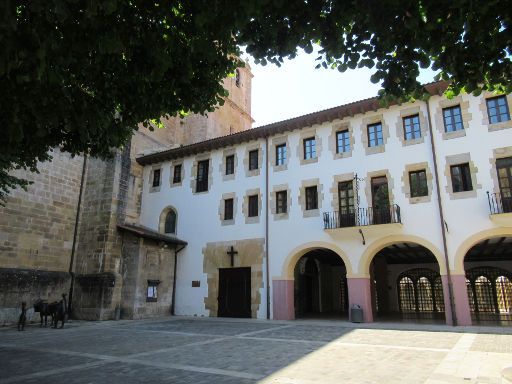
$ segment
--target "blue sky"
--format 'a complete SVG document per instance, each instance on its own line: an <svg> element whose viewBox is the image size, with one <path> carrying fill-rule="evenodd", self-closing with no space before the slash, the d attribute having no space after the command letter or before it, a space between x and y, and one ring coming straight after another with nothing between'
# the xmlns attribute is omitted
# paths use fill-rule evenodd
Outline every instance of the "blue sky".
<svg viewBox="0 0 512 384"><path fill-rule="evenodd" d="M315 52L309 55L303 52L292 60L288 60L280 67L269 64L265 66L257 65L249 59L254 77L252 83L252 115L255 120L253 127L256 127L359 100L377 95L380 85L370 83L370 77L373 71L367 68L348 70L344 73L329 69L315 69ZM427 70L422 73L419 80L423 83L433 81L434 72Z"/></svg>

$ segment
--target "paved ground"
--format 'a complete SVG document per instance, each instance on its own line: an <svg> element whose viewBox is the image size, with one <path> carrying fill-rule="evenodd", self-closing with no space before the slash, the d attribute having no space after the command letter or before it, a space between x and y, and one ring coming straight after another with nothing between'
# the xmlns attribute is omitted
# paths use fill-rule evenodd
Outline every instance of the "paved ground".
<svg viewBox="0 0 512 384"><path fill-rule="evenodd" d="M487 383L509 383L501 377L502 368L512 365L512 328L458 328L430 325L376 324L357 327L350 323L329 321L287 322L248 320L206 319L177 317L140 321L101 322L74 322L59 330L28 326L25 332L18 332L11 328L0 329L0 383L61 383L74 384L97 383L120 384L143 383L259 383L263 384L362 383Z"/></svg>

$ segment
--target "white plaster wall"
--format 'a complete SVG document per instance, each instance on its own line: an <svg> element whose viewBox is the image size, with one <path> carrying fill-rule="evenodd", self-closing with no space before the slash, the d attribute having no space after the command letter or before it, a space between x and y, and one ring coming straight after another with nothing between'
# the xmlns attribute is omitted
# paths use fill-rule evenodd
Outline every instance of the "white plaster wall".
<svg viewBox="0 0 512 384"><path fill-rule="evenodd" d="M264 195L264 167L260 171L260 176L246 177L243 160L246 152L246 145L241 145L236 149L237 163L234 180L223 181L220 169L223 158L223 149L211 153L210 164L212 171L212 180L207 193L194 194L190 185L192 168L195 156L184 159L183 165L185 173L181 186L170 188L171 162L162 163L162 184L159 192L149 192L151 167L144 167L144 183L140 224L158 231L160 213L168 206L174 207L178 213L177 224L177 236L189 243L179 254L176 285L176 314L205 316L209 314L204 305L204 299L207 295L207 276L203 272L203 259L202 248L209 242L226 241L257 238L264 238L265 219L264 214L266 208L263 201L259 223L245 224L245 219L242 213L243 198L247 189L259 188ZM237 201L235 216L235 225L222 226L218 212L222 194L236 191ZM265 317L266 303L265 287L260 290L262 302L257 317ZM200 280L200 287L192 287L192 280ZM260 140L260 150L265 151L265 140Z"/></svg>
<svg viewBox="0 0 512 384"><path fill-rule="evenodd" d="M269 239L270 279L293 278L285 274L294 264L286 265L286 260L301 248L311 244L323 243L327 247L341 251L349 264L350 276L368 276L368 271L362 257L373 248L373 255L390 241L411 241L412 236L431 246L442 260L442 236L434 178L430 202L410 204L402 189L402 178L407 164L427 162L430 172L435 175L428 131L422 143L404 147L397 136L396 123L401 121L400 111L418 104L426 117L426 105L423 101L379 110L347 119L352 127L355 143L351 158L334 159L328 143L335 121L303 129L314 128L323 145L317 163L301 165L297 148L302 145L299 129L288 133L287 170L274 173L274 167L269 168L269 192L274 185L287 184L291 194L291 205L288 219L275 220L273 214L269 213ZM213 171L213 182L207 194L193 194L190 185L193 157L186 158L183 163L185 174L181 187L169 188L170 162L162 164L162 185L159 192L149 193L149 175L154 165L146 166L144 172L144 185L140 223L156 230L160 214L165 207L172 205L178 212L178 236L190 243L178 256L177 291L176 313L191 315L208 315L203 301L207 294L206 276L202 271L202 249L207 242L224 241L265 237L265 206L262 206L259 224L246 224L242 212L243 198L247 189L260 188L261 193L265 194L265 164L261 164L260 176L246 177L243 163L247 142L237 146L237 166L235 180L222 181L222 173L219 169L225 147L212 152L210 165ZM512 130L489 132L482 122L484 118L479 108L481 98L463 95L463 100L469 100L472 118L465 136L445 141L436 126L436 116L431 116L438 161L442 202L448 227L448 256L453 270L456 249L469 237L479 232L498 227L489 218L486 190L493 191L490 159L493 155L493 149L512 145ZM358 228L324 231L322 213L331 211L333 176L353 172L366 179L368 173L388 169L392 179L388 180L390 192L401 209L402 226L382 225L362 227L367 244L363 244ZM478 169L477 182L481 187L474 198L452 200L446 191L445 156L469 152L472 160ZM366 134L366 125L362 120L375 115L382 115L383 121L390 129L384 153L367 155L361 139L362 131ZM323 186L320 216L304 218L298 199L301 181L317 178ZM223 193L237 192L236 225L222 226L219 218L218 209ZM367 200L365 190L369 179L361 182L359 190L360 208L373 205ZM265 286L261 291L262 303L257 317L265 317ZM436 112L440 97L435 96L429 100L432 115ZM201 288L191 288L191 280L201 280ZM265 150L265 140L259 140L261 151ZM275 150L269 137L269 152Z"/></svg>

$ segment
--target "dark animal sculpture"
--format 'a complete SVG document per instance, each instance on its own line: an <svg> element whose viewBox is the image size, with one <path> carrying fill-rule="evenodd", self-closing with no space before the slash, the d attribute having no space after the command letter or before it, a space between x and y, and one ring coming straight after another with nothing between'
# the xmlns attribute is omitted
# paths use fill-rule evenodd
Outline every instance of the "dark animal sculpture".
<svg viewBox="0 0 512 384"><path fill-rule="evenodd" d="M50 310L50 306L45 300L39 299L34 303L34 311L40 313L40 327L42 327L43 325L43 318L44 320L44 325L46 328L47 326L47 322L49 314L52 318L50 325L51 326L53 322L53 315Z"/></svg>
<svg viewBox="0 0 512 384"><path fill-rule="evenodd" d="M57 328L59 320L62 323L60 328L63 328L66 320L67 310L67 304L66 295L62 293L62 299L58 302L50 304L51 309L52 313L52 323L54 326L54 328Z"/></svg>
<svg viewBox="0 0 512 384"><path fill-rule="evenodd" d="M18 331L24 331L24 329L26 321L26 314L27 310L26 306L26 302L22 302L21 315L20 313L19 320L17 326Z"/></svg>

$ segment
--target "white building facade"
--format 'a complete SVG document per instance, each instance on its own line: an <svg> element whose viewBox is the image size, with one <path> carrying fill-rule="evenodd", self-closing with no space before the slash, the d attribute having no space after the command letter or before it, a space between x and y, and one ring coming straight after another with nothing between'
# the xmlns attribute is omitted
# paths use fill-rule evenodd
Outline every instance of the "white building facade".
<svg viewBox="0 0 512 384"><path fill-rule="evenodd" d="M365 322L398 318L445 321L449 324L496 323L510 324L512 309L512 124L510 118L512 95L460 95L452 99L441 96L447 84L440 82L424 86L431 96L427 101L381 107L376 98L369 99L230 135L137 158L144 167L141 216L138 224L158 232L175 235L188 243L177 258L175 313L185 315L249 317L283 319L302 317L348 316L354 306L361 307Z"/></svg>

